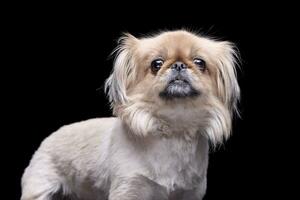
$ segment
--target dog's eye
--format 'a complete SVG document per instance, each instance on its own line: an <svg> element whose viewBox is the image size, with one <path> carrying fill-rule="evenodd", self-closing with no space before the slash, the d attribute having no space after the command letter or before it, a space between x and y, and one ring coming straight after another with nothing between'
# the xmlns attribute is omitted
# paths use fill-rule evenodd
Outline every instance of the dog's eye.
<svg viewBox="0 0 300 200"><path fill-rule="evenodd" d="M162 59L156 59L152 61L151 64L151 69L154 73L155 72L159 71L164 62Z"/></svg>
<svg viewBox="0 0 300 200"><path fill-rule="evenodd" d="M206 65L204 60L199 58L195 58L193 61L195 65L196 64L202 72L203 71L206 69Z"/></svg>

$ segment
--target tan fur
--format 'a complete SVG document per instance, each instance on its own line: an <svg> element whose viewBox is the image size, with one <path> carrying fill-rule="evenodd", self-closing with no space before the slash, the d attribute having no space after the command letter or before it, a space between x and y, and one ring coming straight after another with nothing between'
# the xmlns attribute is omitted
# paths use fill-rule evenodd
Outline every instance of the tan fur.
<svg viewBox="0 0 300 200"><path fill-rule="evenodd" d="M226 117L222 119L224 127L220 131L212 136L209 135L214 143L221 142L224 138L228 138L231 128L231 117L233 113L237 111L236 105L239 98L239 88L237 83L235 67L236 52L232 43L212 40L186 31L176 31L166 32L150 37L138 39L131 35L127 34L122 38L122 42L118 48L118 56L115 63L115 70L109 79L106 84L110 98L114 108L114 113L128 123L133 132L137 134L147 135L146 130L150 131L134 119L141 121L139 115L147 116L150 124L155 122L157 127L167 127L169 123L166 117L161 116L164 120L157 120L155 116L165 103L162 99L158 97L158 91L161 91L167 84L163 77L169 72L171 64L177 61L181 61L187 64L190 73L193 79L193 86L204 94L192 103L188 102L173 101L173 105L183 104L187 110L198 108L203 112L211 109L209 107L218 107ZM157 74L153 74L150 69L150 62L156 58L164 58L164 64ZM123 90L114 91L117 89L111 83L111 79L118 74L118 69L122 69L124 80L118 81L119 87ZM194 57L199 57L205 60L207 65L207 70L203 72L198 69L193 62ZM114 98L112 94L119 94L121 100ZM126 52L129 57L119 57ZM137 131L130 125L136 124ZM167 103L172 105L172 101ZM119 59L125 60L120 62ZM203 126L199 124L196 126ZM132 62L125 61L129 60Z"/></svg>

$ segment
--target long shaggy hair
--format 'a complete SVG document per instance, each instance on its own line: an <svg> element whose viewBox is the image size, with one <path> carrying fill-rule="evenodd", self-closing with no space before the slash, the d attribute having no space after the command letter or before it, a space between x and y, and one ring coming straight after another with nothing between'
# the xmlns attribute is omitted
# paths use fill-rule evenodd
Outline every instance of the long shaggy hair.
<svg viewBox="0 0 300 200"><path fill-rule="evenodd" d="M132 130L136 134L145 136L157 122L154 117L155 106L161 104L155 104L153 98L146 98L134 92L132 88L139 85L143 81L144 75L140 68L140 55L141 49L148 45L149 39L145 38L140 41L136 38L128 33L126 33L120 38L118 47L114 50L115 56L113 71L105 84L105 91L107 92L114 114L124 120ZM225 41L219 41L192 33L184 31L179 31L185 35L189 35L192 39L201 40L202 45L212 50L209 56L213 57L210 64L210 75L214 89L215 95L210 95L206 97L207 99L205 104L202 104L201 112L205 111L202 119L198 119L203 125L201 132L207 136L213 145L221 142L229 137L231 130L232 118L234 114L239 115L237 106L240 96L240 90L237 82L236 73L236 66L238 66L239 57L237 49L233 43ZM170 32L166 32L162 34L167 37ZM160 127L167 132L168 127ZM153 37L162 37L159 33Z"/></svg>

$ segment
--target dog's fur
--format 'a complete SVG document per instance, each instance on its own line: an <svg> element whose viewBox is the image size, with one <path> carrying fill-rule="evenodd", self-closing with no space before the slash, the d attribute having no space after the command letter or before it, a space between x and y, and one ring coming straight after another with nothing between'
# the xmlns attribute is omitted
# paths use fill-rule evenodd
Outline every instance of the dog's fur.
<svg viewBox="0 0 300 200"><path fill-rule="evenodd" d="M237 110L237 102L239 98L239 88L236 77L235 69L236 53L234 45L228 42L214 40L183 30L159 33L155 35L138 39L131 35L127 34L120 39L120 44L116 51L116 57L113 72L106 82L106 89L116 118L109 118L93 119L65 126L61 128L43 141L39 149L34 155L22 178L22 200L40 200L69 198L73 199L96 200L165 200L169 199L202 200L206 190L206 175L208 160L209 140L213 146L229 137L231 129L231 120L233 115ZM153 70L152 64L156 58L164 61L157 71ZM201 58L205 63L200 68L196 65L195 58ZM174 68L174 63L179 61L182 68Z"/></svg>

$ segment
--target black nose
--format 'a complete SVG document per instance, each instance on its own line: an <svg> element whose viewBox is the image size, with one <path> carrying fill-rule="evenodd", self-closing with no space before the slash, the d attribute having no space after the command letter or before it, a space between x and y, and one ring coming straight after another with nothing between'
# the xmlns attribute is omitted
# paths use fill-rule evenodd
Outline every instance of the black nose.
<svg viewBox="0 0 300 200"><path fill-rule="evenodd" d="M171 66L171 69L176 69L174 70L180 71L188 67L182 62L178 62L180 61L176 62Z"/></svg>

